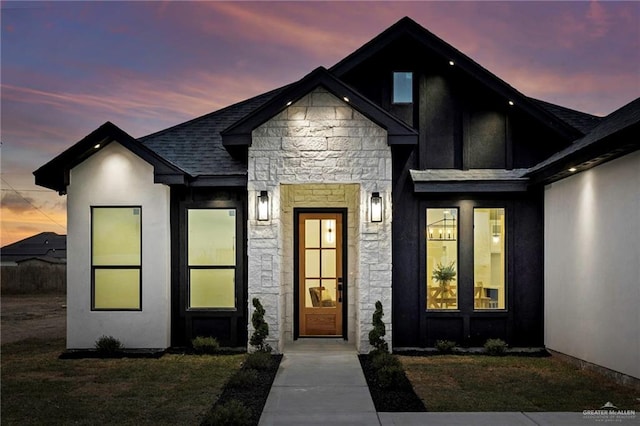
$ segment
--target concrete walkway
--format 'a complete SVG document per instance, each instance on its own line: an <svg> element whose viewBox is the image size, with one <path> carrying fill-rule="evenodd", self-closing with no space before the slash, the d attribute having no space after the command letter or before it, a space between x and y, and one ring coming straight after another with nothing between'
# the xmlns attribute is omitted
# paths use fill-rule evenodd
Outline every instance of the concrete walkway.
<svg viewBox="0 0 640 426"><path fill-rule="evenodd" d="M355 347L341 340L315 339L301 340L287 346L260 420L260 426L277 425L410 425L493 426L573 426L595 424L603 421L576 413L553 412L549 413L496 412L460 413L451 412L403 413L377 413L360 366ZM640 413L637 418L621 420L621 424L639 424Z"/></svg>
<svg viewBox="0 0 640 426"><path fill-rule="evenodd" d="M380 423L357 357L355 347L341 340L311 339L301 339L286 347L283 357L260 420L260 425L373 425Z"/></svg>

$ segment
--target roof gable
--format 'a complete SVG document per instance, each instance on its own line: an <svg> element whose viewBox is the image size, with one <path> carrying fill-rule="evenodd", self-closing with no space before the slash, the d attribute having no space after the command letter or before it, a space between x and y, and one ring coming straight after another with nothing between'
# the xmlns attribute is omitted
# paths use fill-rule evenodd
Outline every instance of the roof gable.
<svg viewBox="0 0 640 426"><path fill-rule="evenodd" d="M454 67L472 80L485 87L507 102L512 101L514 106L541 124L568 140L573 140L581 136L585 133L541 106L484 68L473 60L408 17L404 17L396 23L329 69L336 76L340 78L357 67L378 54L395 42L408 37L432 54L441 59L443 64L452 62ZM410 52L411 55L419 55L421 52Z"/></svg>
<svg viewBox="0 0 640 426"><path fill-rule="evenodd" d="M186 177L184 172L140 143L134 138L110 122L106 122L97 129L37 170L33 172L37 185L56 190L62 194L66 192L66 188L69 183L69 173L72 168L84 161L99 150L112 142L116 141L154 167L154 182L159 183L182 183Z"/></svg>
<svg viewBox="0 0 640 426"><path fill-rule="evenodd" d="M321 86L340 99L386 130L389 144L417 145L418 135L416 131L394 116L376 105L329 73L325 68L319 67L297 82L289 86L266 103L233 125L222 131L222 142L225 147L251 146L251 131L259 126L317 87Z"/></svg>

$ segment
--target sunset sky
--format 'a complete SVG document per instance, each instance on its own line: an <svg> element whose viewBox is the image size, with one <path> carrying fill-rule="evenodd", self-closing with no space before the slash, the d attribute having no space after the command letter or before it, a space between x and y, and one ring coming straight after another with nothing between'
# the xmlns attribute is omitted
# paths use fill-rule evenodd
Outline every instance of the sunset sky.
<svg viewBox="0 0 640 426"><path fill-rule="evenodd" d="M403 17L407 15L528 96L598 115L606 115L640 95L640 2L194 2L21 2L1 2L1 172L2 178L1 245L44 231L66 233L65 197L35 185L32 172L106 121L111 121L136 138L185 121L299 79L318 66L329 67Z"/></svg>

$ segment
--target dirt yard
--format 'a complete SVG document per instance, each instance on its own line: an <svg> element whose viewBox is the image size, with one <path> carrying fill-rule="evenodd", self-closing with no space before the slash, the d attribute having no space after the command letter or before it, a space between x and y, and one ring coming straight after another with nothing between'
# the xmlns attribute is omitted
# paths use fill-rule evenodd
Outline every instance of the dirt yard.
<svg viewBox="0 0 640 426"><path fill-rule="evenodd" d="M10 295L1 297L1 344L10 343L29 338L64 338L66 334L66 297L62 295Z"/></svg>

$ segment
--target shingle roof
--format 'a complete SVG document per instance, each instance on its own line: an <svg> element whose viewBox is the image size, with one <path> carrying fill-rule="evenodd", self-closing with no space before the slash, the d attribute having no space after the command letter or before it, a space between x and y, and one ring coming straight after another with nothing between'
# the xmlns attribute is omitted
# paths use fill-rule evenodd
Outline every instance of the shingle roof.
<svg viewBox="0 0 640 426"><path fill-rule="evenodd" d="M533 102L538 104L552 114L585 134L589 133L593 129L601 122L603 118L571 109L533 98L528 98Z"/></svg>
<svg viewBox="0 0 640 426"><path fill-rule="evenodd" d="M2 261L9 261L18 262L31 259L38 259L54 263L58 263L63 262L66 257L66 235L61 235L51 232L44 232L0 248Z"/></svg>
<svg viewBox="0 0 640 426"><path fill-rule="evenodd" d="M553 165L578 155L582 152L590 150L589 156L592 157L609 153L614 150L614 146L610 143L602 144L602 149L596 151L593 149L595 145L601 143L608 138L635 126L636 132L628 141L618 141L626 146L619 153L619 154L640 148L640 137L638 129L640 126L640 97L605 117L590 133L574 142L574 143L563 150L556 153L544 161L529 169L529 173L532 174L553 166ZM612 159L611 155L607 159ZM591 160L594 158L590 158L586 160Z"/></svg>
<svg viewBox="0 0 640 426"><path fill-rule="evenodd" d="M271 99L288 86L284 86L230 106L164 130L142 137L138 139L141 143L192 176L243 176L247 175L246 159L234 158L223 146L220 132L258 108Z"/></svg>

